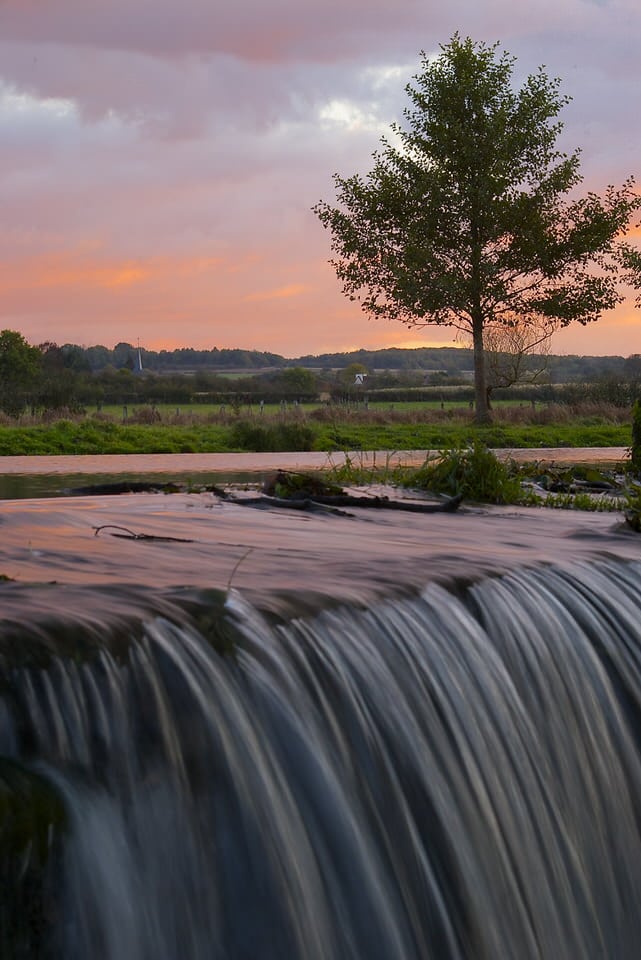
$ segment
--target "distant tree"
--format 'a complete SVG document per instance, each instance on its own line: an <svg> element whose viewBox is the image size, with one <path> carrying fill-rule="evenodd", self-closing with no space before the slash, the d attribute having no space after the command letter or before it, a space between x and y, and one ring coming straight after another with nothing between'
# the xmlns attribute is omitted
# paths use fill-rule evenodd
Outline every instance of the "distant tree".
<svg viewBox="0 0 641 960"><path fill-rule="evenodd" d="M278 384L287 394L294 396L304 396L315 395L318 390L318 377L313 371L299 366L282 369L277 375L274 382Z"/></svg>
<svg viewBox="0 0 641 960"><path fill-rule="evenodd" d="M67 350L69 346L61 347L52 342L46 342L39 345L38 349L41 353L40 374L33 398L33 405L44 410L56 410L64 407L71 408L77 406L77 388L78 378L73 361L76 354Z"/></svg>
<svg viewBox="0 0 641 960"><path fill-rule="evenodd" d="M353 387L356 383L357 377L367 377L368 373L368 369L363 363L354 362L349 364L349 365L338 371L337 376L338 381L347 387Z"/></svg>
<svg viewBox="0 0 641 960"><path fill-rule="evenodd" d="M85 352L90 368L94 371L103 369L112 362L112 353L108 348L102 345L95 345L90 347L86 348Z"/></svg>
<svg viewBox="0 0 641 960"><path fill-rule="evenodd" d="M43 370L52 373L61 371L65 367L63 349L56 343L49 340L39 344L37 349L39 350L42 356L41 366Z"/></svg>
<svg viewBox="0 0 641 960"><path fill-rule="evenodd" d="M30 345L19 332L6 329L0 332L0 409L12 416L18 416L31 401L41 369L42 355L38 348Z"/></svg>
<svg viewBox="0 0 641 960"><path fill-rule="evenodd" d="M623 371L625 378L631 381L637 382L641 381L641 354L632 354L626 358L624 362Z"/></svg>
<svg viewBox="0 0 641 960"><path fill-rule="evenodd" d="M332 232L333 264L346 294L372 316L397 320L411 327L429 324L448 325L469 333L473 342L476 416L479 423L488 420L485 333L490 326L509 325L515 315L525 323L554 322L561 326L594 321L624 298L619 281L641 284L640 256L622 238L641 202L631 177L619 189L609 185L602 199L593 192L580 199L567 197L581 181L578 150L568 156L556 146L562 125L556 117L570 99L559 94L560 80L548 78L543 69L528 77L517 91L512 86L515 58L491 46L454 36L435 59L422 54L421 72L405 87L412 106L404 111L405 126L391 125L398 145L384 139L368 176L335 177L338 207L320 201L314 208L322 224Z"/></svg>
<svg viewBox="0 0 641 960"><path fill-rule="evenodd" d="M130 343L124 342L120 342L113 348L113 365L118 369L133 369L134 348Z"/></svg>
<svg viewBox="0 0 641 960"><path fill-rule="evenodd" d="M525 323L519 317L514 317L510 323L488 323L484 330L484 347L485 355L487 408L491 409L492 394L496 388L506 388L517 385L541 383L549 377L549 357L552 337L559 325L553 321L535 317ZM464 335L460 338L466 346L471 342L471 335Z"/></svg>
<svg viewBox="0 0 641 960"><path fill-rule="evenodd" d="M76 372L90 372L91 366L86 351L83 347L73 344L65 343L61 349L65 367Z"/></svg>

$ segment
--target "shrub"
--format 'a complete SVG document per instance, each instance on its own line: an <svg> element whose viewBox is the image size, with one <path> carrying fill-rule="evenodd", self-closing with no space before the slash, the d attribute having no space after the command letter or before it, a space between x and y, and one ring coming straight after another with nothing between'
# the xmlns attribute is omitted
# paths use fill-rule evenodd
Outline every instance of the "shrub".
<svg viewBox="0 0 641 960"><path fill-rule="evenodd" d="M139 408L135 408L129 417L128 422L133 424L142 425L155 424L161 421L161 416L157 409L153 406L144 406Z"/></svg>
<svg viewBox="0 0 641 960"><path fill-rule="evenodd" d="M480 502L501 504L518 502L522 496L520 482L511 464L502 462L482 444L477 441L470 447L461 447L440 452L437 456L428 458L424 465L405 481L405 485L452 496L460 494L469 499Z"/></svg>
<svg viewBox="0 0 641 960"><path fill-rule="evenodd" d="M631 460L631 470L636 476L641 476L641 400L637 400L634 405L632 412L632 443L630 452Z"/></svg>
<svg viewBox="0 0 641 960"><path fill-rule="evenodd" d="M638 533L641 533L641 484L632 482L628 488L625 497L626 503L624 513L626 521L630 527Z"/></svg>
<svg viewBox="0 0 641 960"><path fill-rule="evenodd" d="M307 451L312 449L315 435L314 430L307 425L299 422L260 423L254 421L240 420L233 425L229 431L228 440L230 447L255 452Z"/></svg>

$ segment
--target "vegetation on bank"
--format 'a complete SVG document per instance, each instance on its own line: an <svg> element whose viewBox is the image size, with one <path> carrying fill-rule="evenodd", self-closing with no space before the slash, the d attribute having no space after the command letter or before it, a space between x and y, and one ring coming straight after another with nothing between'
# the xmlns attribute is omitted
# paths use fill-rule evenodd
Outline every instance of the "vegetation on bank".
<svg viewBox="0 0 641 960"><path fill-rule="evenodd" d="M630 453L631 457L631 470L641 478L641 400L637 400L632 411L632 440Z"/></svg>
<svg viewBox="0 0 641 960"><path fill-rule="evenodd" d="M506 407L497 411L497 422L487 426L476 425L467 411L416 410L412 404L387 411L320 407L306 411L301 408L279 414L183 416L162 418L158 410L136 409L125 424L105 415L67 417L50 423L24 418L0 425L0 455L156 454L319 450L328 454L331 480L344 484L389 483L481 503L530 505L593 510L623 510L631 527L641 530L641 403L626 415L618 408L590 405L573 408ZM618 466L618 477L585 467L553 468L535 462L521 466L511 459L498 459L490 448L531 448L540 446L571 448L597 446L629 448L630 458ZM396 450L433 450L419 469L399 468ZM331 468L331 451L354 452L341 467ZM357 451L387 451L377 464ZM627 471L625 488L621 487L620 474Z"/></svg>
<svg viewBox="0 0 641 960"><path fill-rule="evenodd" d="M167 351L166 362L176 366L151 368L155 356L125 344L119 344L112 350L47 343L32 347L18 332L7 330L0 332L0 413L15 418L27 413L60 419L64 412L110 412L117 418L130 414L133 408L147 407L182 413L189 409L237 413L250 406L268 409L284 404L350 403L389 404L409 402L430 406L468 405L475 395L471 377L472 352L464 348L427 348L368 351L300 358L299 362L280 359L280 366L262 367L244 366L233 372L219 366L221 354L236 355L237 351ZM519 375L509 388L501 377L493 384L492 406L505 402L563 404L590 401L628 407L641 396L641 354L625 357L546 356L547 371L533 382L530 362L541 358L518 355L510 359L510 366L517 362ZM196 356L205 365L210 354L211 367L196 366ZM143 357L144 369L136 372L137 357ZM98 357L107 365L98 366ZM253 358L259 364L263 355ZM193 365L184 366L191 357Z"/></svg>
<svg viewBox="0 0 641 960"><path fill-rule="evenodd" d="M620 464L603 469L595 465L567 464L561 466L540 462L518 463L512 459L500 459L477 440L474 444L432 452L419 468L398 466L389 456L384 464L362 463L356 455L332 469L329 474L331 482L353 486L384 484L451 498L461 497L468 503L507 505L606 512L623 512L628 525L637 532L641 532L641 477L630 470L629 464Z"/></svg>
<svg viewBox="0 0 641 960"><path fill-rule="evenodd" d="M400 509L417 510L416 492L444 498L439 503L423 504L426 509L456 509L460 502L594 511L623 512L627 523L634 531L641 531L641 479L619 464L604 468L594 465L568 464L557 466L550 462L517 463L513 458L499 458L478 441L470 445L430 453L419 468L399 465L389 453L382 463L354 453L321 475L279 471L275 483L263 487L263 493L279 497L279 505L288 500L297 501L293 505L300 509L300 501L304 500L308 508L315 503L378 507L387 499L385 487L408 488L409 500L394 497L388 506ZM364 499L359 487L368 488Z"/></svg>
<svg viewBox="0 0 641 960"><path fill-rule="evenodd" d="M127 422L103 414L71 416L46 422L43 418L22 417L0 423L0 455L138 454L297 451L454 449L480 443L489 448L631 446L631 411L604 404L569 407L514 407L498 408L492 425L476 426L468 409L446 410L398 406L385 410L368 410L363 407L319 406L307 409L296 407L279 414L253 413L164 416L148 408L132 410Z"/></svg>

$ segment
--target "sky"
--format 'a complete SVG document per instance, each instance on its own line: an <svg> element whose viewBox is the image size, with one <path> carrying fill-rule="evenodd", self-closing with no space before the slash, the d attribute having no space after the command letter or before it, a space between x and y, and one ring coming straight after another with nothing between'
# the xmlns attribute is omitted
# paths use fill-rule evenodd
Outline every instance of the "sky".
<svg viewBox="0 0 641 960"><path fill-rule="evenodd" d="M331 239L310 209L319 200L334 201L333 174L367 173L374 150L408 102L403 88L419 68L421 50L432 55L456 33L500 46L517 57L516 81L544 66L573 100L562 112L564 147L582 149L583 190L601 191L635 173L641 181L641 3L633 0L225 0L0 0L0 328L19 330L28 341L112 345L122 340L152 349L234 347L272 351L289 357L365 348L451 345L454 330L433 326L412 330L391 321L370 319L344 297L329 261ZM628 302L589 327L572 326L554 336L554 353L627 355L641 352L641 313Z"/></svg>

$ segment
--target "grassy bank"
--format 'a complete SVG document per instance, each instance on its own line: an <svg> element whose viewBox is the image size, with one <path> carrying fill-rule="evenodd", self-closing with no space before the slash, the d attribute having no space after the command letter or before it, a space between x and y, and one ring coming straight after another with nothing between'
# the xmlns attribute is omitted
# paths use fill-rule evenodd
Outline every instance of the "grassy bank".
<svg viewBox="0 0 641 960"><path fill-rule="evenodd" d="M126 422L105 414L50 420L24 418L0 424L0 455L43 455L300 451L445 449L481 442L486 447L530 447L629 446L631 441L631 412L605 406L525 408L501 408L495 412L495 421L491 426L475 427L468 410L417 409L414 405L397 404L389 410L334 407L318 408L308 411L296 409L283 413L165 414L145 409L131 411Z"/></svg>

